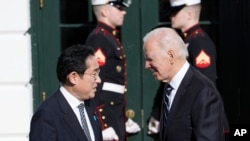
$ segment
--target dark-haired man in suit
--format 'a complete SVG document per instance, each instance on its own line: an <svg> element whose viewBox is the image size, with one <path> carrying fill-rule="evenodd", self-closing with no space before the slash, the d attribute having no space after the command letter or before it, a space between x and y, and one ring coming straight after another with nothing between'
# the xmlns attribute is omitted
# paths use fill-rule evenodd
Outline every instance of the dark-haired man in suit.
<svg viewBox="0 0 250 141"><path fill-rule="evenodd" d="M102 141L102 137L100 125L97 117L95 113L96 105L92 99L95 95L97 85L101 82L99 75L99 66L96 58L94 54L94 50L89 47L81 45L73 45L63 51L58 60L57 67L57 77L61 84L58 90L50 97L41 104L33 116L31 122L29 138L30 141L98 141ZM78 108L80 104L82 107Z"/></svg>

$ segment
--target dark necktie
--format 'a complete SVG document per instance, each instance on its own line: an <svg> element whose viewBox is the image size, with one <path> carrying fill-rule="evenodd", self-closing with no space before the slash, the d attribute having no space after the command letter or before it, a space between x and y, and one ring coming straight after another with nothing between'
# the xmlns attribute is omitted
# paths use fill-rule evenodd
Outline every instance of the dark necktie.
<svg viewBox="0 0 250 141"><path fill-rule="evenodd" d="M163 112L164 113L163 120L164 126L166 126L166 124L168 116L170 106L169 95L170 95L173 88L172 89L171 85L167 84L166 85L164 89L164 97Z"/></svg>
<svg viewBox="0 0 250 141"><path fill-rule="evenodd" d="M84 131L86 136L87 136L88 140L89 141L91 141L91 139L89 131L87 124L85 115L84 110L84 104L82 103L78 106L81 118L82 126L82 127Z"/></svg>

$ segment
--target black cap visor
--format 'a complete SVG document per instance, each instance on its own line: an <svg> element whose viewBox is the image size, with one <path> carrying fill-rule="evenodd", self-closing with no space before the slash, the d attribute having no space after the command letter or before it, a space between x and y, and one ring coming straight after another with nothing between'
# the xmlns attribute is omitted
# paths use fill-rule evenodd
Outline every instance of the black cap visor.
<svg viewBox="0 0 250 141"><path fill-rule="evenodd" d="M116 8L121 11L124 11L126 7L120 4L116 4L111 2L111 3L108 4Z"/></svg>
<svg viewBox="0 0 250 141"><path fill-rule="evenodd" d="M176 14L187 5L184 5L186 4L178 6L172 7L171 7L167 13L167 16L171 16Z"/></svg>
<svg viewBox="0 0 250 141"><path fill-rule="evenodd" d="M110 2L109 3L109 4L115 6L115 5L120 6L126 8L124 7L129 7L127 6L129 5L124 2L120 1L112 1Z"/></svg>

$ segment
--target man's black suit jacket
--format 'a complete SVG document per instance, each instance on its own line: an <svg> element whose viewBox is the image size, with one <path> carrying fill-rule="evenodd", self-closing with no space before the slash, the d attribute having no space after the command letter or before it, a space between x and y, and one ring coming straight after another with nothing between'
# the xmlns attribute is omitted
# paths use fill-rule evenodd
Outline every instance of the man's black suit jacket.
<svg viewBox="0 0 250 141"><path fill-rule="evenodd" d="M70 106L60 91L59 89L57 92L41 104L37 111L32 118L31 122L29 138L29 141L88 141L86 136L75 114ZM99 122L96 115L95 114L95 106L93 100L89 100L85 101L85 107L87 111L90 120L93 128L95 137L95 141L102 141L102 136L100 127Z"/></svg>
<svg viewBox="0 0 250 141"><path fill-rule="evenodd" d="M224 140L223 129L223 103L219 93L212 82L197 70L190 66L181 83L177 91L168 116L166 128L162 126L164 125L160 125L160 140L163 141L220 141ZM162 119L163 119L161 114L161 123L163 123Z"/></svg>

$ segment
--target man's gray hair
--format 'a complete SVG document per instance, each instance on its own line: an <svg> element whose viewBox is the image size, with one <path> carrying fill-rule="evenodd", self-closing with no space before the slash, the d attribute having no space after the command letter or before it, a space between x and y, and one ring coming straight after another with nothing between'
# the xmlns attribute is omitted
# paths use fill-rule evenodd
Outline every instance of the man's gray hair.
<svg viewBox="0 0 250 141"><path fill-rule="evenodd" d="M177 33L174 29L165 27L159 27L161 28L156 28L148 33L144 36L143 41L144 43L153 38L157 41L159 46L157 47L162 47L160 48L164 51L161 53L168 55L166 54L168 50L172 49L176 51L179 57L183 58L187 58L188 57L188 53L187 48L184 42L180 36Z"/></svg>

